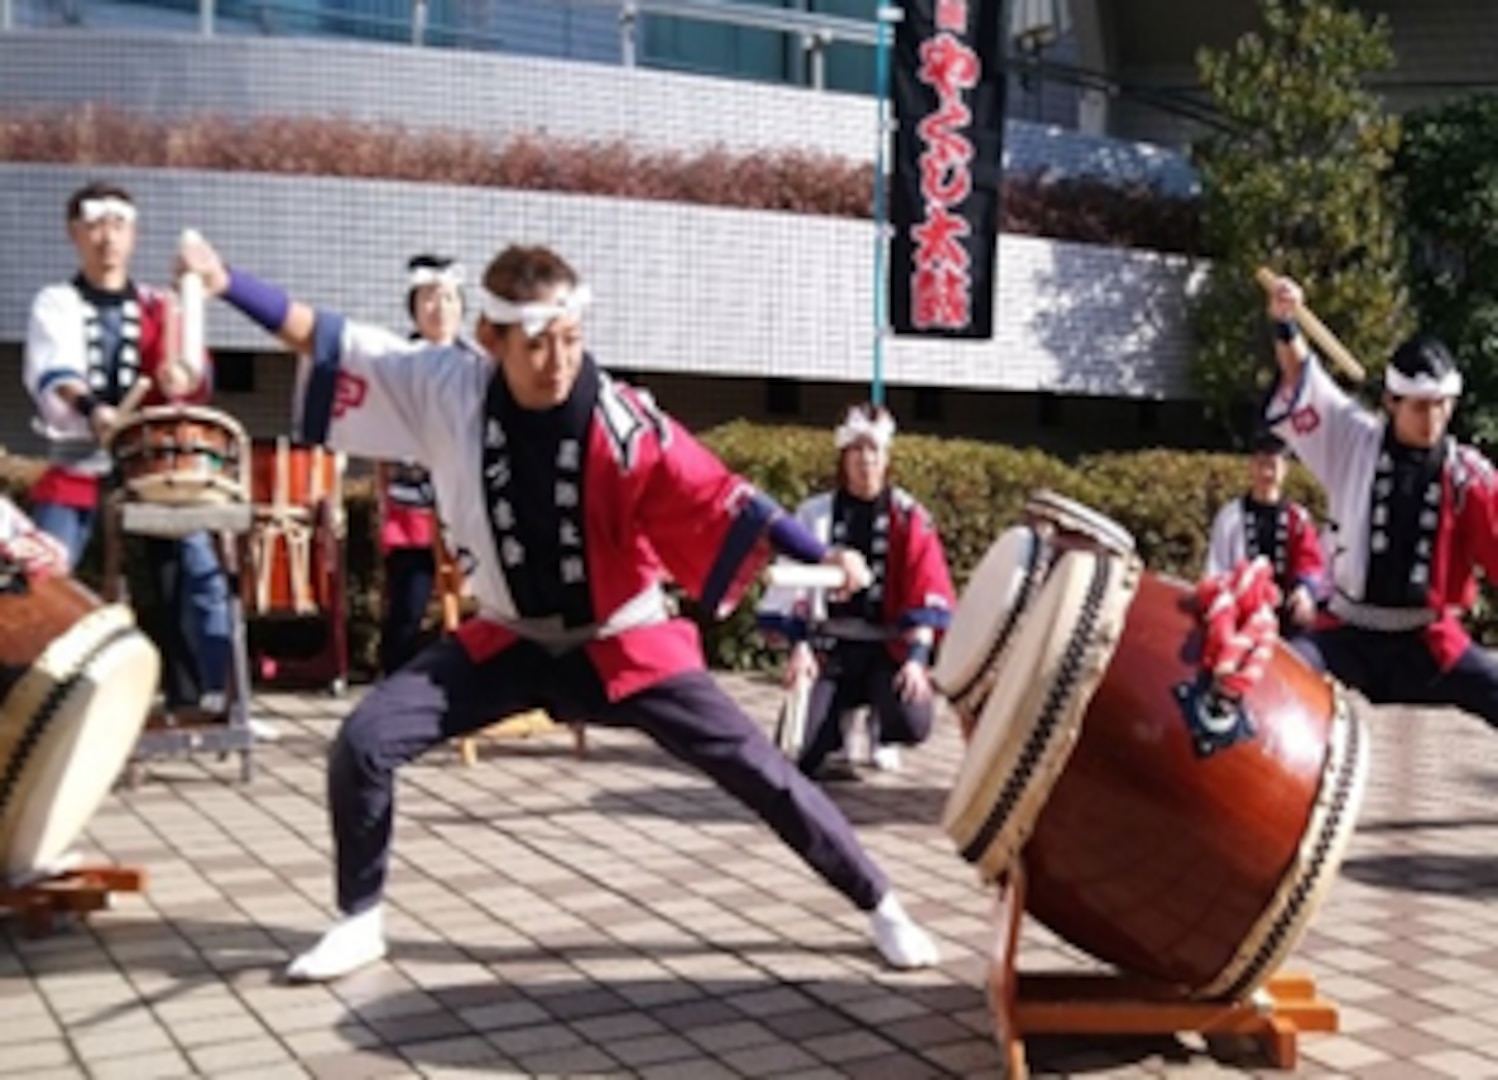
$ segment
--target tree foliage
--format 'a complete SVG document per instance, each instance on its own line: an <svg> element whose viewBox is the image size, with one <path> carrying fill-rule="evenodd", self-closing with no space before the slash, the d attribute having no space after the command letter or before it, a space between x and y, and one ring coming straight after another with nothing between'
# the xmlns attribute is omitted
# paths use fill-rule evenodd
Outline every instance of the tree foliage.
<svg viewBox="0 0 1498 1080"><path fill-rule="evenodd" d="M1203 240L1216 261L1192 303L1193 381L1218 416L1228 423L1258 397L1271 369L1262 293L1252 274L1261 264L1298 279L1306 289L1308 303L1376 376L1408 328L1396 194L1391 188L1392 163L1400 128L1363 81L1369 75L1394 66L1386 25L1329 0L1262 0L1263 30L1245 35L1226 51L1201 50L1197 59L1203 85L1230 130L1201 140L1192 148L1203 186Z"/></svg>
<svg viewBox="0 0 1498 1080"><path fill-rule="evenodd" d="M1434 107L1409 116L1397 163L1404 191L1412 295L1425 329L1439 336L1453 349L1464 372L1466 389L1454 422L1463 434L1490 447L1498 443L1498 98L1475 96Z"/></svg>

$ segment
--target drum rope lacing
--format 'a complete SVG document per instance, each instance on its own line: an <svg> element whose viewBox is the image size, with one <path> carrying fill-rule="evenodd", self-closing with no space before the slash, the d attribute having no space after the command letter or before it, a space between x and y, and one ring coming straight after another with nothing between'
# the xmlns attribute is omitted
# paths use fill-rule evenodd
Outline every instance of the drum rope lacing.
<svg viewBox="0 0 1498 1080"><path fill-rule="evenodd" d="M1281 601L1281 594L1273 579L1273 568L1266 557L1261 556L1238 564L1230 571L1204 579L1196 586L1196 598L1204 632L1200 666L1213 680L1217 691L1227 698L1239 699L1262 678L1268 667L1279 632L1276 612Z"/></svg>

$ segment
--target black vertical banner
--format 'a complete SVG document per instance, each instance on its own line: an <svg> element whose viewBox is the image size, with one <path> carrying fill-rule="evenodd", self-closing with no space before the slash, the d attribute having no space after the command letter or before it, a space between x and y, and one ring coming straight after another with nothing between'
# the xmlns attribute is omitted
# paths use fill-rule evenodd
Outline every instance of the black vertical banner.
<svg viewBox="0 0 1498 1080"><path fill-rule="evenodd" d="M1005 85L1001 57L1001 0L902 0L904 16L896 31L892 99L897 124L890 205L892 231L889 279L890 321L895 334L991 338L1002 167Z"/></svg>

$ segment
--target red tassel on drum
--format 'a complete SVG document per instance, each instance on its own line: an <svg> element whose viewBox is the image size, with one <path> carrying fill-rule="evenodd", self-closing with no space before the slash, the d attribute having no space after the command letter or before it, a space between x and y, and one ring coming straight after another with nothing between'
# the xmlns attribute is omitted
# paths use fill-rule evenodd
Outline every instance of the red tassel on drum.
<svg viewBox="0 0 1498 1080"><path fill-rule="evenodd" d="M1278 636L1277 610L1281 601L1280 592L1273 579L1273 568L1265 557L1238 563L1230 572L1203 579L1196 587L1196 597L1204 631L1201 668L1212 677L1219 693L1232 698L1240 698L1263 676L1272 655L1273 645Z"/></svg>

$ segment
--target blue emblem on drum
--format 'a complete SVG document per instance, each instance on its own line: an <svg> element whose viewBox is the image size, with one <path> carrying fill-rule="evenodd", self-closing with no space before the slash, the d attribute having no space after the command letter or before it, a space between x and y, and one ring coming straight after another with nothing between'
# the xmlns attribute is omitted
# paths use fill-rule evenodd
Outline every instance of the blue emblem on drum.
<svg viewBox="0 0 1498 1080"><path fill-rule="evenodd" d="M1254 737L1255 731L1240 700L1223 694L1205 677L1193 683L1179 683L1174 690L1175 697L1181 707L1192 743L1198 757L1205 758Z"/></svg>
<svg viewBox="0 0 1498 1080"><path fill-rule="evenodd" d="M29 579L23 566L17 561L5 556L0 556L0 595L24 595L29 592Z"/></svg>

